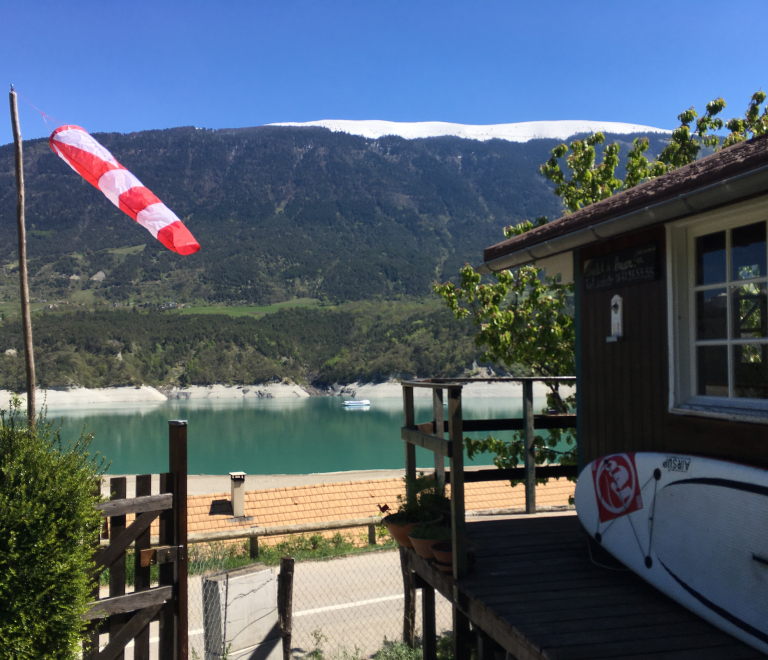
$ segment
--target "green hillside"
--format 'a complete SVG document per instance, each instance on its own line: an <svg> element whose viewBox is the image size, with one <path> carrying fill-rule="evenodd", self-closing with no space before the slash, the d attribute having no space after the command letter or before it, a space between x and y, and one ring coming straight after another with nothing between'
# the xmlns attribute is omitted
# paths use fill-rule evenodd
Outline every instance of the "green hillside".
<svg viewBox="0 0 768 660"><path fill-rule="evenodd" d="M427 296L432 281L454 276L463 262L478 262L483 248L501 239L503 226L540 215L559 216L562 206L537 170L557 141L543 139L520 144L499 140L484 142L448 137L414 140L390 137L373 140L317 128L263 127L218 131L183 128L127 134L100 134L96 137L183 219L203 247L197 254L185 258L167 251L61 161L43 139L25 143L28 242L33 299L69 299L83 289L106 301L185 302L198 301L264 305L299 297L333 302ZM15 191L12 144L0 147L0 302L16 298L13 270L15 263ZM88 279L99 271L106 273L103 283ZM628 144L632 136L620 136Z"/></svg>
<svg viewBox="0 0 768 660"><path fill-rule="evenodd" d="M101 387L145 384L162 385L229 383L248 384L287 379L317 387L357 381L380 381L392 376L454 376L478 359L480 353L471 340L472 325L458 322L436 299L426 303L354 303L331 309L297 307L258 317L217 314L185 315L179 311L127 310L33 314L33 329L38 383L43 387ZM0 323L0 388L23 390L25 379L21 325L17 317Z"/></svg>

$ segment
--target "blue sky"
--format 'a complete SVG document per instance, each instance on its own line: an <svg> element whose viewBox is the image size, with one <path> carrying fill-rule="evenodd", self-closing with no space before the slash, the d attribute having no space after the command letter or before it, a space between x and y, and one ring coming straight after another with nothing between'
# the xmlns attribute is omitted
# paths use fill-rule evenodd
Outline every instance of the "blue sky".
<svg viewBox="0 0 768 660"><path fill-rule="evenodd" d="M580 119L620 121L672 128L680 111L722 95L728 103L725 117L743 113L750 95L768 81L765 45L768 1L628 2L429 0L201 1L57 2L9 0L0 4L0 78L7 93L12 82L24 97L63 123L79 124L90 131L133 131L189 125L210 128L254 126L272 122L335 119L436 120L477 125L535 120ZM39 114L19 98L23 138L40 138L50 133ZM8 105L5 101L0 112L0 145L12 141Z"/></svg>

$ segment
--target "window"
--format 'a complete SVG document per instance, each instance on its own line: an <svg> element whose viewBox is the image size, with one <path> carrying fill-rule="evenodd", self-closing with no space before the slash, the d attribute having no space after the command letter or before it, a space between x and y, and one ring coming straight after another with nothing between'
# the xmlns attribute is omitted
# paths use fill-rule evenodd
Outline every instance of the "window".
<svg viewBox="0 0 768 660"><path fill-rule="evenodd" d="M671 345L676 353L671 376L671 406L709 412L768 416L768 204L762 201L710 214L684 227L670 229L670 253L673 277L670 282L672 306Z"/></svg>

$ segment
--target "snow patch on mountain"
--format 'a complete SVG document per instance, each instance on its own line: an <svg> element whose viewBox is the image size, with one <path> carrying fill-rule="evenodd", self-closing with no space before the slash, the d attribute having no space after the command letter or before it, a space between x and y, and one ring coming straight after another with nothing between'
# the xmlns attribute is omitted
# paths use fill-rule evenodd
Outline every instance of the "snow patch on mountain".
<svg viewBox="0 0 768 660"><path fill-rule="evenodd" d="M601 132L619 134L642 133L672 133L669 130L648 126L617 122L578 120L546 121L537 121L490 125L469 125L441 122L397 122L374 120L321 120L308 122L287 122L268 124L272 126L313 127L323 127L335 132L343 132L371 139L376 139L388 135L394 135L409 139L450 136L483 141L494 139L500 139L516 142L525 142L535 139L546 138L563 140L576 134Z"/></svg>

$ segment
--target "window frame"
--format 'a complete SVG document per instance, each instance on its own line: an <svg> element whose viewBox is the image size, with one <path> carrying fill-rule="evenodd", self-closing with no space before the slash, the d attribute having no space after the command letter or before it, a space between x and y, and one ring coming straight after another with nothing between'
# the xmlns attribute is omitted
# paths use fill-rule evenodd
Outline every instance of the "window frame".
<svg viewBox="0 0 768 660"><path fill-rule="evenodd" d="M768 399L755 399L734 397L734 371L731 348L739 343L768 344L768 337L746 340L732 338L731 287L738 282L731 279L731 232L726 231L726 283L712 284L711 288L726 287L727 307L728 338L724 340L710 340L713 345L727 345L729 397L702 395L697 393L696 348L707 340L697 340L696 292L708 285L696 286L696 237L764 221L768 230L768 198L760 197L666 225L667 239L667 286L669 365L669 410L674 413L695 414L764 423L768 423ZM742 281L746 283L768 282L768 273L760 277Z"/></svg>

